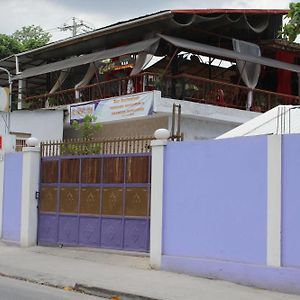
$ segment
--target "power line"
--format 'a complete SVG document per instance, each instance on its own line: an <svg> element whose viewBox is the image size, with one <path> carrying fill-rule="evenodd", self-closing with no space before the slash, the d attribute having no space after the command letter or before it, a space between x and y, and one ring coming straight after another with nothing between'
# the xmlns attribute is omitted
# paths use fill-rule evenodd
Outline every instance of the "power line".
<svg viewBox="0 0 300 300"><path fill-rule="evenodd" d="M56 28L58 28L61 31L71 31L73 37L83 32L85 33L90 31L94 30L94 28L88 25L82 20L76 19L78 18L73 17L72 20L72 25L69 25L65 23L61 26Z"/></svg>

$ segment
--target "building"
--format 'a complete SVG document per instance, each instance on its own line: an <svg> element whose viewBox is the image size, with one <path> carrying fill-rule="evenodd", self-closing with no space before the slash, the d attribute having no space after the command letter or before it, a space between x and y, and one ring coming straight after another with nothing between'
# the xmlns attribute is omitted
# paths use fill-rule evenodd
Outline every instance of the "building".
<svg viewBox="0 0 300 300"><path fill-rule="evenodd" d="M277 38L286 10L246 10L204 9L202 10L168 10L117 23L82 35L49 44L40 48L8 57L0 61L0 66L8 69L13 75L13 110L31 111L64 110L64 138L75 137L76 133L70 125L74 119L81 120L85 114L96 114L99 121L103 123L103 129L97 137L144 135L152 134L155 129L163 127L172 129L172 103L181 104L182 112L181 130L187 139L203 139L216 137L248 121L259 114L281 104L299 104L298 90L299 56L300 47ZM0 80L0 85L5 86L7 81L4 73ZM13 128L14 132L19 132L20 128ZM157 90L161 93L152 92Z"/></svg>

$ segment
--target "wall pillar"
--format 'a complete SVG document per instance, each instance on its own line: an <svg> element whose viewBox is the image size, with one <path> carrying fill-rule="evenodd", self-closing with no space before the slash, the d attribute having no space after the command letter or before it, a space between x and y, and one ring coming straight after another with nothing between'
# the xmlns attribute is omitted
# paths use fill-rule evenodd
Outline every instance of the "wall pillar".
<svg viewBox="0 0 300 300"><path fill-rule="evenodd" d="M23 160L22 183L22 188L21 211L21 233L20 242L21 246L26 247L36 245L37 241L38 212L37 209L38 203L36 199L36 193L39 189L40 162L40 148L36 147L23 147Z"/></svg>
<svg viewBox="0 0 300 300"><path fill-rule="evenodd" d="M160 268L161 264L162 250L162 240L163 218L163 198L164 158L164 151L167 144L167 140L170 135L169 131L165 129L157 129L154 134L156 140L151 141L152 153L151 180L151 213L150 236L150 265L154 268Z"/></svg>
<svg viewBox="0 0 300 300"><path fill-rule="evenodd" d="M269 135L268 138L268 161L267 159L268 167L268 184L267 191L268 189L267 204L267 265L274 267L281 267L281 200L282 176L282 169L281 165L282 157L281 153L282 141L282 135Z"/></svg>

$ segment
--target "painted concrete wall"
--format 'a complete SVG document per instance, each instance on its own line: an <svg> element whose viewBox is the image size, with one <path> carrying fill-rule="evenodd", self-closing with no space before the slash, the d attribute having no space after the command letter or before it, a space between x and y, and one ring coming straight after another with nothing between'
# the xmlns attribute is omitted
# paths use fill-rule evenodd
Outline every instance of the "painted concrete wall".
<svg viewBox="0 0 300 300"><path fill-rule="evenodd" d="M162 242L161 261L161 269L226 280L262 288L278 290L284 292L300 294L300 241L299 237L300 227L300 187L299 183L300 157L300 134L279 136L277 135L245 137L205 141L170 143L165 147L164 168L164 178Z"/></svg>
<svg viewBox="0 0 300 300"><path fill-rule="evenodd" d="M23 153L19 152L20 153L9 153L5 155L4 176L4 186L3 209L3 215L2 238L6 241L19 242L20 240L21 211L22 180L22 175Z"/></svg>
<svg viewBox="0 0 300 300"><path fill-rule="evenodd" d="M14 111L11 115L11 132L16 132L29 133L40 141L47 140L58 140L62 139L63 135L63 111L45 110L27 111ZM0 113L0 132L1 134L5 133L5 125L6 113Z"/></svg>
<svg viewBox="0 0 300 300"><path fill-rule="evenodd" d="M3 216L3 208L4 190L4 154L2 153L0 153L0 187L0 238L2 238L2 234Z"/></svg>
<svg viewBox="0 0 300 300"><path fill-rule="evenodd" d="M246 263L261 264L266 264L267 198L267 137L258 137L246 139L231 139L219 141L212 141L173 143L168 144L165 155L164 196L163 255L168 256L191 258L199 257L209 259L227 260Z"/></svg>
<svg viewBox="0 0 300 300"><path fill-rule="evenodd" d="M295 267L300 268L300 186L299 182L300 166L300 134L293 134L291 135L285 135L282 144L282 264L287 267Z"/></svg>

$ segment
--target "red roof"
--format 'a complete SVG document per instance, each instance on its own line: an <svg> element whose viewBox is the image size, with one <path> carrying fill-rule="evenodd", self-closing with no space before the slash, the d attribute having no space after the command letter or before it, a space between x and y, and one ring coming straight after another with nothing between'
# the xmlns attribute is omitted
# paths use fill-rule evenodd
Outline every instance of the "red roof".
<svg viewBox="0 0 300 300"><path fill-rule="evenodd" d="M176 10L171 10L172 13L176 13L203 14L225 13L236 13L255 14L283 14L281 15L287 14L289 10L287 9L174 9Z"/></svg>

